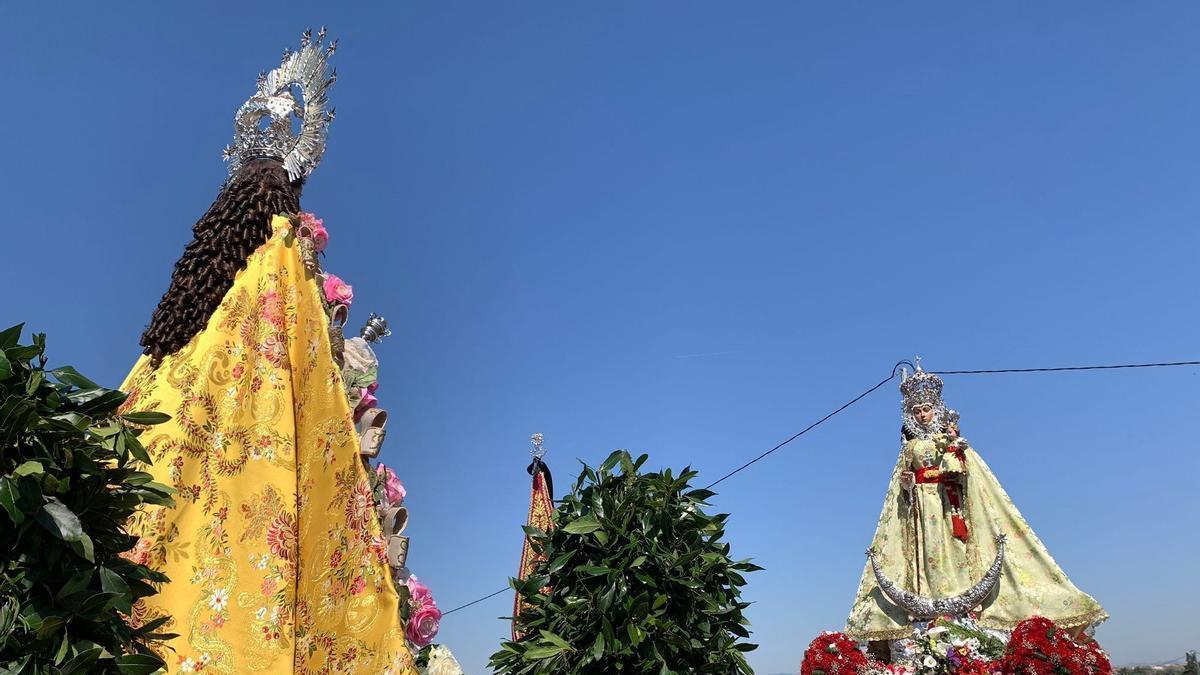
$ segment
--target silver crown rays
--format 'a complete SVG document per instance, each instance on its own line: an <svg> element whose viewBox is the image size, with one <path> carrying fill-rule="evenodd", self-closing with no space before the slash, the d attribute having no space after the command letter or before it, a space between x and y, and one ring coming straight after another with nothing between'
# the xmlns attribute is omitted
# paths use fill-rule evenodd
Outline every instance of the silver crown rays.
<svg viewBox="0 0 1200 675"><path fill-rule="evenodd" d="M948 420L948 413L942 398L943 381L938 376L921 369L919 356L915 372L901 381L900 388L903 397L902 404L902 417L904 427L912 437L926 439L943 431ZM928 424L922 424L917 421L914 412L915 407L928 405L934 408L934 419Z"/></svg>
<svg viewBox="0 0 1200 675"><path fill-rule="evenodd" d="M328 72L328 60L336 50L337 41L322 45L326 32L322 27L314 42L311 30L304 31L298 51L285 50L279 67L258 77L258 92L243 104L236 113L234 140L224 151L224 157L229 163L229 173L232 177L245 161L257 158L280 159L293 182L307 177L318 164L325 149L328 128L335 115L334 109L327 110L327 91L336 80L336 71ZM293 117L300 122L299 133L293 133Z"/></svg>

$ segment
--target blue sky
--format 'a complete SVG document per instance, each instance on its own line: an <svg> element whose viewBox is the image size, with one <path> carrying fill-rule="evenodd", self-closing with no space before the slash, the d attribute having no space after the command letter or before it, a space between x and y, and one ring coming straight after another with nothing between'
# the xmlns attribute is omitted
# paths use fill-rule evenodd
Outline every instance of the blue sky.
<svg viewBox="0 0 1200 675"><path fill-rule="evenodd" d="M5 4L2 190L6 247L0 320L47 331L52 358L116 385L138 355L137 341L195 221L217 193L234 111L305 26L328 25L340 41L330 149L305 191L303 206L323 217L333 236L326 267L355 284L357 325L372 310L389 317L396 333L383 345L381 402L393 415L383 459L398 468L409 490L413 566L447 609L501 587L516 566L527 494L527 437L544 431L560 487L568 484L580 458L596 463L617 446L650 453L655 466L695 466L712 480L886 376L895 361L920 353L933 370L1198 358L1200 171L1200 7L1185 3L1058 3L1053 6L764 3L389 3L387 8L289 3ZM948 378L946 391L969 436L1074 582L1101 600L1114 617L1099 633L1118 663L1168 659L1200 646L1197 520L1200 368L1099 373ZM899 395L891 386L722 486L714 508L733 513L728 534L735 553L765 565L748 586L759 673L796 672L806 642L822 630L842 627L897 449ZM507 594L445 618L441 637L476 674L506 631Z"/></svg>

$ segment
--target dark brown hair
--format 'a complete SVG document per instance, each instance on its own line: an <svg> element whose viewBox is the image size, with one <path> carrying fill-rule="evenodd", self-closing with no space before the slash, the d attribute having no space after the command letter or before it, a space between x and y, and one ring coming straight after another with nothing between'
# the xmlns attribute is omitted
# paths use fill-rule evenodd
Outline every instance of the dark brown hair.
<svg viewBox="0 0 1200 675"><path fill-rule="evenodd" d="M177 352L202 330L232 284L236 273L245 267L249 255L268 240L271 233L270 219L273 215L298 213L302 184L290 180L282 164L277 160L261 159L246 162L226 184L207 211L193 227L193 237L176 263L170 285L160 301L140 341L155 366L166 356Z"/></svg>

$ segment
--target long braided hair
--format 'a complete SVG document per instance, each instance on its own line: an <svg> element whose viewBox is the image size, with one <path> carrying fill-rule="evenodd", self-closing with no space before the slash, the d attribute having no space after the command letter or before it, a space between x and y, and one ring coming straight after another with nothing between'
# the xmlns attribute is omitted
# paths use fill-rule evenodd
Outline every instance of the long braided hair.
<svg viewBox="0 0 1200 675"><path fill-rule="evenodd" d="M270 220L273 215L298 213L302 182L291 182L281 162L270 159L257 159L245 163L226 184L208 210L193 227L193 238L175 265L170 286L161 299L140 341L154 366L159 365L164 357L180 350L203 329L232 284L236 273L245 267L249 255L269 239L271 232Z"/></svg>

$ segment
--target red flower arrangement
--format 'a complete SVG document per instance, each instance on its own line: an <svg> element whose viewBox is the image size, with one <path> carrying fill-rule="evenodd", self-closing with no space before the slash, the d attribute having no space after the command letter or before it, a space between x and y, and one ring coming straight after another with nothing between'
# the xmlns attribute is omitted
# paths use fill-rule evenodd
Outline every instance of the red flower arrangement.
<svg viewBox="0 0 1200 675"><path fill-rule="evenodd" d="M1020 623L1013 632L1004 659L1004 673L1012 675L1111 675L1112 669L1109 659L1094 640L1085 637L1082 644L1076 642L1064 631L1056 626L1051 620L1041 617L1033 617Z"/></svg>
<svg viewBox="0 0 1200 675"><path fill-rule="evenodd" d="M801 668L801 675L854 675L869 664L868 658L859 650L856 642L843 633L837 632L827 632L812 641L805 653Z"/></svg>

